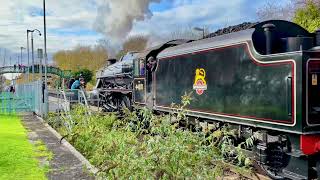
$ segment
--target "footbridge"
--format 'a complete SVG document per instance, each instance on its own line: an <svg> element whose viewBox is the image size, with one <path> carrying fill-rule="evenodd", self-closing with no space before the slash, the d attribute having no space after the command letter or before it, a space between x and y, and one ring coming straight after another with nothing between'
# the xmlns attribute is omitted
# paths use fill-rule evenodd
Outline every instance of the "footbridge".
<svg viewBox="0 0 320 180"><path fill-rule="evenodd" d="M3 66L5 67L0 67L0 75L10 73L32 73L32 66ZM56 75L62 78L68 79L72 77L72 72L69 70L62 70L56 67L52 66L48 66L47 69L47 73L50 74ZM40 73L41 71L40 65L34 65L34 73ZM43 65L42 67L42 73L46 72L45 71L45 67Z"/></svg>

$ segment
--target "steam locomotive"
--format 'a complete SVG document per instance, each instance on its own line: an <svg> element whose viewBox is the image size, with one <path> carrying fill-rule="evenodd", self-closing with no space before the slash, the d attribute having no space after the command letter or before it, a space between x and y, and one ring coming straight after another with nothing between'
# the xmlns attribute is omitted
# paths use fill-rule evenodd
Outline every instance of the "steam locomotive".
<svg viewBox="0 0 320 180"><path fill-rule="evenodd" d="M220 122L219 124L228 123L238 130L239 136L245 136L255 134L257 141L253 153L259 166L273 179L310 179L320 177L320 55L320 31L311 34L303 28L291 22L276 20L272 20L248 25L243 29L232 27L218 31L203 39L194 41L184 40L173 40L141 52L131 52L118 61L109 59L109 65L98 72L96 88L101 99L101 104L106 111L117 111L125 107L130 108L134 105L145 106L159 112L173 112L172 103L179 103L185 92L194 91L193 100L187 111L190 118L198 120L208 125Z"/></svg>

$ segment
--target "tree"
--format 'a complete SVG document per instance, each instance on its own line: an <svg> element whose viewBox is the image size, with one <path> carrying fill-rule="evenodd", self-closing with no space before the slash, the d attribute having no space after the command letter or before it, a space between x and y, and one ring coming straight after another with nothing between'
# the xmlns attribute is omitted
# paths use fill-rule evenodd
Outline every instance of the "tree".
<svg viewBox="0 0 320 180"><path fill-rule="evenodd" d="M95 46L98 48L101 48L105 50L107 53L108 51L108 50L110 47L110 43L107 39L103 38L101 39L100 39L96 42L99 43Z"/></svg>
<svg viewBox="0 0 320 180"><path fill-rule="evenodd" d="M75 48L72 50L63 50L58 52L54 54L53 58L56 65L60 68L64 70L68 70L77 71L84 68L94 71L98 70L100 67L104 66L108 57L108 54L106 50L103 46L98 45L94 47L84 46L79 46Z"/></svg>
<svg viewBox="0 0 320 180"><path fill-rule="evenodd" d="M257 16L259 21L271 20L271 19L292 21L295 15L297 10L306 7L309 2L313 3L318 7L320 7L320 0L291 0L287 3L284 4L277 0L267 0L266 3L257 10Z"/></svg>
<svg viewBox="0 0 320 180"><path fill-rule="evenodd" d="M85 75L90 73L91 75L85 78L86 82L88 82L87 87L87 89L91 89L95 83L95 72L105 65L108 58L108 54L106 48L106 44L99 43L98 45L92 47L88 46L80 46L76 47L72 50L63 50L58 52L54 54L53 59L57 67L64 70L70 70L73 72L79 72L83 70Z"/></svg>
<svg viewBox="0 0 320 180"><path fill-rule="evenodd" d="M200 27L203 28L204 32L200 31L195 31L193 27L191 26L186 26L184 27L176 28L175 30L171 32L169 36L169 40L176 39L185 39L194 40L203 38L203 34L205 36L209 34L210 32L209 27Z"/></svg>
<svg viewBox="0 0 320 180"><path fill-rule="evenodd" d="M294 16L293 21L298 24L305 28L310 32L314 32L320 28L320 8L319 3L317 6L317 3L313 1L308 1L306 5L307 6L302 7L297 9Z"/></svg>
<svg viewBox="0 0 320 180"><path fill-rule="evenodd" d="M120 59L121 57L122 56L129 52L135 51L139 52L140 51L146 50L145 49L147 46L148 41L148 37L140 35L135 35L137 36L132 36L127 39L122 46L122 50L118 52L118 54L116 56L117 59Z"/></svg>
<svg viewBox="0 0 320 180"><path fill-rule="evenodd" d="M311 2L317 5L318 6L320 6L320 0L291 0L292 4L293 2L297 8L305 7L309 2Z"/></svg>
<svg viewBox="0 0 320 180"><path fill-rule="evenodd" d="M92 80L93 76L93 72L88 69L83 69L76 71L73 73L74 77L80 77L80 75L82 75L85 81L86 82L90 82Z"/></svg>
<svg viewBox="0 0 320 180"><path fill-rule="evenodd" d="M286 4L282 5L279 1L275 0L268 0L264 5L257 10L257 16L259 21L264 21L273 19L274 20L291 20L293 16L295 8L294 7L294 3L290 2Z"/></svg>

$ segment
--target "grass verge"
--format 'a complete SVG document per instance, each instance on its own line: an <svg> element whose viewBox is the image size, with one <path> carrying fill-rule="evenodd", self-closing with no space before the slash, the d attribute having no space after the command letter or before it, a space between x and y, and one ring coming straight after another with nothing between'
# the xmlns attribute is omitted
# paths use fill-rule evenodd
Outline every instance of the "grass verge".
<svg viewBox="0 0 320 180"><path fill-rule="evenodd" d="M1 115L0 118L0 179L11 180L23 179L30 180L39 180L46 179L46 173L49 169L46 167L40 167L37 158L37 152L35 152L35 148L28 140L27 136L27 132L22 125L19 117L10 115L12 116Z"/></svg>

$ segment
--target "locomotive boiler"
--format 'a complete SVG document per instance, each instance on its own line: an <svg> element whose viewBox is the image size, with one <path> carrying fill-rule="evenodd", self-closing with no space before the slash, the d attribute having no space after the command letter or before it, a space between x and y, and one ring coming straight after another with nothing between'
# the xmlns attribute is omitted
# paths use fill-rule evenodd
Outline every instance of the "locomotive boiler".
<svg viewBox="0 0 320 180"><path fill-rule="evenodd" d="M179 103L182 95L186 92L193 92L193 101L187 110L189 118L210 124L219 123L221 125L227 123L238 129L239 136L254 135L257 139L253 153L261 169L273 179L309 179L320 177L320 55L320 31L311 34L303 28L293 23L279 20L272 20L254 24L246 24L245 28L241 30L235 27L230 27L216 32L203 39L194 41L182 40L174 40L143 52L131 53L125 58L101 71L98 77L97 89L100 93L101 102L106 111L116 111L124 107L130 108L132 105L145 106L159 112L173 112L172 103Z"/></svg>

